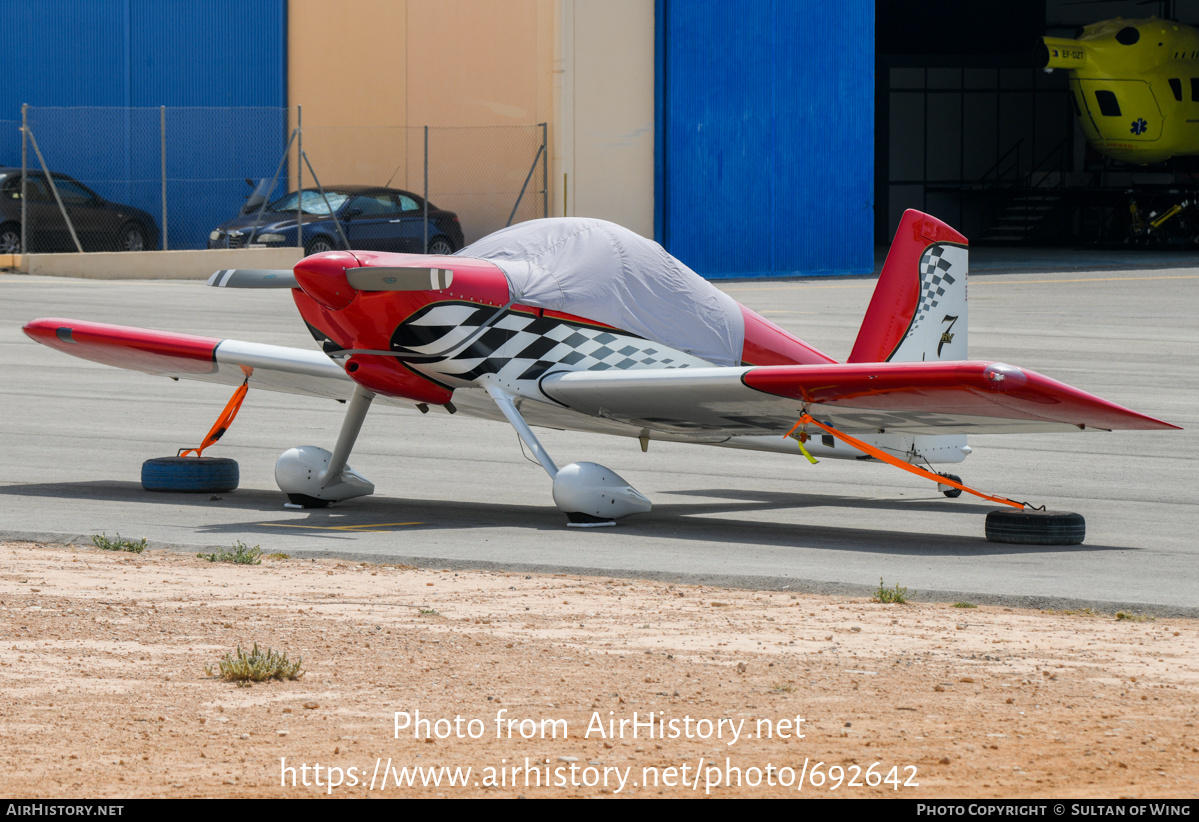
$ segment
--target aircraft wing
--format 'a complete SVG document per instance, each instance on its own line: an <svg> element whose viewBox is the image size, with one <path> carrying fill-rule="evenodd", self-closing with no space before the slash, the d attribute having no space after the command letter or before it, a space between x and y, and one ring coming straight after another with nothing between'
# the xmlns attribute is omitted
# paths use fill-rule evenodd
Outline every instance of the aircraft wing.
<svg viewBox="0 0 1199 822"><path fill-rule="evenodd" d="M712 434L783 433L793 426L805 405L814 417L848 433L952 434L1075 431L1086 429L1169 429L1177 427L1128 409L1029 370L998 362L945 362L877 363L554 373L543 377L540 390L550 399L577 411L654 430Z"/></svg>
<svg viewBox="0 0 1199 822"><path fill-rule="evenodd" d="M1120 406L1037 373L999 362L944 362L877 363L558 372L541 378L540 391L557 406L616 423L683 435L722 436L786 432L806 406L814 417L848 433L950 434L1177 428L1170 424ZM340 366L318 351L58 318L43 318L23 327L30 338L64 353L104 364L156 375L237 385L248 377L253 388L345 400L353 394L354 384Z"/></svg>
<svg viewBox="0 0 1199 822"><path fill-rule="evenodd" d="M251 386L255 388L345 400L353 394L354 384L341 368L320 351L293 348L59 318L42 318L24 325L24 332L36 341L67 354L105 364L155 375L237 385L249 377Z"/></svg>

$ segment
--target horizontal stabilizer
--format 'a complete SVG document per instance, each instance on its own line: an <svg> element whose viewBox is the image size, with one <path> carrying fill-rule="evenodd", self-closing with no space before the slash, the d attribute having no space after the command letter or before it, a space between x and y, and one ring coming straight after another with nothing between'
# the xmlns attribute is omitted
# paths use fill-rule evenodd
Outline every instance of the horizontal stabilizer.
<svg viewBox="0 0 1199 822"><path fill-rule="evenodd" d="M285 288L290 289L299 288L292 270L258 269L228 269L215 272L208 280L208 286L231 288Z"/></svg>
<svg viewBox="0 0 1199 822"><path fill-rule="evenodd" d="M360 291L414 291L441 290L449 287L453 279L453 270L447 269L420 267L402 267L371 266L346 269L347 284Z"/></svg>

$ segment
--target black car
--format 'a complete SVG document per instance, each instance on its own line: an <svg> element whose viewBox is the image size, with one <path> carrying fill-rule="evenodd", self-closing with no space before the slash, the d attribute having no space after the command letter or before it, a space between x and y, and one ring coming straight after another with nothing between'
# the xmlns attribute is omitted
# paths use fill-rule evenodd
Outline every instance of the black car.
<svg viewBox="0 0 1199 822"><path fill-rule="evenodd" d="M450 254L464 246L464 235L456 214L428 204L427 228L425 220L425 201L418 195L403 190L357 185L347 185L293 192L259 210L254 208L244 209L241 215L223 224L210 234L208 248L221 248L297 246L298 216L302 222L302 243L306 254L346 248L413 253Z"/></svg>
<svg viewBox="0 0 1199 822"><path fill-rule="evenodd" d="M138 251L158 248L159 232L156 222L148 213L134 207L107 201L78 181L64 174L52 173L53 183L84 251ZM40 171L28 171L26 214L29 252L69 252L77 249L45 174ZM0 167L0 254L21 253L22 172L20 168Z"/></svg>

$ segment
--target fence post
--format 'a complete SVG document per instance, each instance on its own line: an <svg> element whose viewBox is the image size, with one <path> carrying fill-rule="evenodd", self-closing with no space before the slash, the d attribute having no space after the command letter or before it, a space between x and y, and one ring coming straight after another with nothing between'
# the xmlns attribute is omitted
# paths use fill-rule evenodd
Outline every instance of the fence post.
<svg viewBox="0 0 1199 822"><path fill-rule="evenodd" d="M342 227L341 221L336 218L334 211L309 159L306 154L302 154L301 157L304 163L308 165L309 170L312 175L323 200L329 212L330 217L346 249L349 250L351 247Z"/></svg>
<svg viewBox="0 0 1199 822"><path fill-rule="evenodd" d="M429 128L427 125L424 129L424 229L424 253L429 254Z"/></svg>
<svg viewBox="0 0 1199 822"><path fill-rule="evenodd" d="M296 130L297 142L297 247L303 250L304 244L302 226L302 173L303 165L301 160L303 156L302 139L302 105L297 104L297 126Z"/></svg>
<svg viewBox="0 0 1199 822"><path fill-rule="evenodd" d="M247 246L253 242L261 225L261 218L277 183L278 176L282 171L288 159L290 148L297 136L298 131L293 131L288 140L278 166L271 180L271 185L257 211L255 217L255 221L251 228L250 234L246 242Z"/></svg>
<svg viewBox="0 0 1199 822"><path fill-rule="evenodd" d="M543 163L543 178L542 182L543 200L543 218L548 218L548 153L547 130L547 123L541 123L542 135Z"/></svg>
<svg viewBox="0 0 1199 822"><path fill-rule="evenodd" d="M77 251L83 253L82 247L69 215L66 210L54 181L53 175L50 171L41 152L35 137L31 132L27 132L42 170L46 176L48 184L66 224Z"/></svg>
<svg viewBox="0 0 1199 822"><path fill-rule="evenodd" d="M160 144L161 166L161 189L162 211L162 250L169 250L168 239L167 188L166 177L166 137L165 106L160 106Z"/></svg>
<svg viewBox="0 0 1199 822"><path fill-rule="evenodd" d="M507 221L505 227L510 226L521 203L529 182L534 174L537 164L541 159L545 149L544 145L540 146L523 184L513 208Z"/></svg>
<svg viewBox="0 0 1199 822"><path fill-rule="evenodd" d="M27 222L27 157L28 137L27 114L28 104L22 104L22 171L21 194L21 251L23 255L28 253L27 232L26 228Z"/></svg>

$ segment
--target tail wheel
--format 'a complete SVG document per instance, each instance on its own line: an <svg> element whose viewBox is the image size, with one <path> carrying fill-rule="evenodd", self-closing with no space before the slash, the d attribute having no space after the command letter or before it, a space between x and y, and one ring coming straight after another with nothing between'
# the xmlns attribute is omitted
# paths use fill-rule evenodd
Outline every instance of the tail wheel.
<svg viewBox="0 0 1199 822"><path fill-rule="evenodd" d="M947 485L942 484L938 484L938 488L947 498L955 498L960 497L962 493L962 489ZM963 480L959 476L942 472L940 475L961 484Z"/></svg>
<svg viewBox="0 0 1199 822"><path fill-rule="evenodd" d="M235 490L239 483L239 467L235 460L227 458L195 457L164 457L147 460L143 463L141 475L142 487L148 491L199 493L215 493Z"/></svg>

